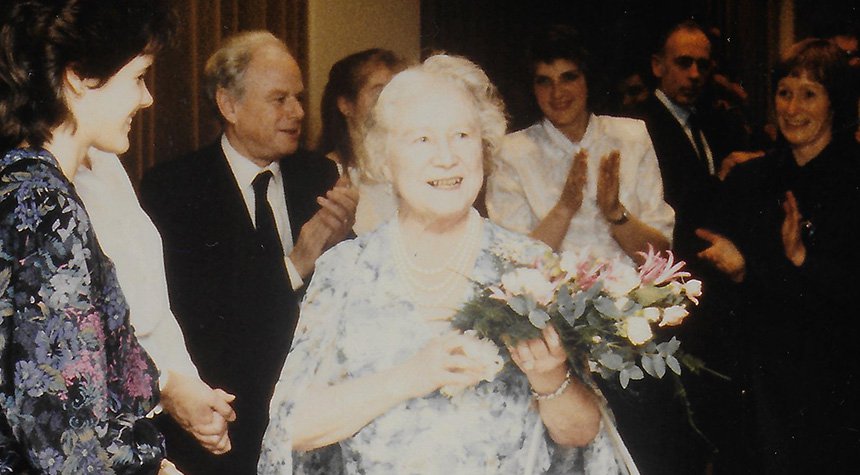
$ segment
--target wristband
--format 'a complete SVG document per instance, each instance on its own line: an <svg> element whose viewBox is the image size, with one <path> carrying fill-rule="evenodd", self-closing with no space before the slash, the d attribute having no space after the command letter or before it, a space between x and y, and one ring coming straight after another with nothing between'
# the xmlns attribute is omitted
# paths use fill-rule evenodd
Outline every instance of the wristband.
<svg viewBox="0 0 860 475"><path fill-rule="evenodd" d="M538 401L545 401L555 399L562 395L562 394L568 387L571 383L571 372L569 368L566 373L564 381L561 384L556 390L551 393L545 394L538 393L532 389L531 392L532 396Z"/></svg>

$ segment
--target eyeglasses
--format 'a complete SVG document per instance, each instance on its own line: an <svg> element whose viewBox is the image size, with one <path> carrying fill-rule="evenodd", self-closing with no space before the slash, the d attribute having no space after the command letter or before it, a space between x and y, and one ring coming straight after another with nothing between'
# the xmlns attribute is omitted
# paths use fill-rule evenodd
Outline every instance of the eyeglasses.
<svg viewBox="0 0 860 475"><path fill-rule="evenodd" d="M688 70L695 64L700 72L708 72L712 67L712 61L707 58L694 58L690 56L679 56L673 59L675 65L684 70Z"/></svg>

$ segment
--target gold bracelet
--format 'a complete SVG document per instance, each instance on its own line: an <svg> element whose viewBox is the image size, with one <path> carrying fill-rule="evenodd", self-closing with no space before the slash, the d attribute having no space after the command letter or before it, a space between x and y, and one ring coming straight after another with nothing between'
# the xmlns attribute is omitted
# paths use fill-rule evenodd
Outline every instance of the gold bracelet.
<svg viewBox="0 0 860 475"><path fill-rule="evenodd" d="M538 393L531 388L531 393L535 400L540 401L545 401L555 399L562 395L562 394L568 387L571 383L571 372L569 368L566 373L564 381L561 384L556 390L551 393L545 394Z"/></svg>

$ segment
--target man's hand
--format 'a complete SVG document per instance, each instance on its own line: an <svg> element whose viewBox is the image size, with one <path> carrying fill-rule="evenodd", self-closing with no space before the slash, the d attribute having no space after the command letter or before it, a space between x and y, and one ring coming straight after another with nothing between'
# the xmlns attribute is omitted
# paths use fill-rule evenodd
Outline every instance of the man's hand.
<svg viewBox="0 0 860 475"><path fill-rule="evenodd" d="M355 216L359 199L357 187L353 187L347 176L340 178L334 187L326 193L326 197L318 197L317 202L323 208L319 211L328 211L327 218L331 225L332 231L329 242L327 242L326 248L333 246L345 238L350 232L355 223Z"/></svg>
<svg viewBox="0 0 860 475"><path fill-rule="evenodd" d="M204 448L215 454L221 454L231 450L231 445L227 430L227 423L236 420L236 415L230 404L236 397L220 389L212 389L197 377L192 377L170 371L166 386L161 391L161 403L165 411L172 416L180 426L194 436Z"/></svg>
<svg viewBox="0 0 860 475"><path fill-rule="evenodd" d="M785 200L783 203L783 209L785 213L785 217L781 229L782 240L786 257L797 267L801 266L805 262L806 254L806 247L803 242L801 232L801 223L802 219L796 199L791 191L787 191Z"/></svg>
<svg viewBox="0 0 860 475"><path fill-rule="evenodd" d="M602 157L599 171L597 187L597 202L602 214L608 221L612 222L620 220L624 212L624 208L619 199L620 183L620 154L618 150L613 150L609 155Z"/></svg>
<svg viewBox="0 0 860 475"><path fill-rule="evenodd" d="M586 150L582 149L575 155L573 163L568 173L566 181L560 198L558 204L564 206L573 215L580 209L583 199L583 191L587 178L587 162L588 154Z"/></svg>
<svg viewBox="0 0 860 475"><path fill-rule="evenodd" d="M731 240L719 234L700 228L695 231L697 236L707 241L711 244L708 248L698 253L698 257L709 262L716 268L728 276L735 282L743 282L745 275L745 260L743 256Z"/></svg>
<svg viewBox="0 0 860 475"><path fill-rule="evenodd" d="M313 272L316 260L325 250L344 239L349 233L355 223L355 214L358 202L358 189L350 185L348 178L342 177L324 197L318 197L317 201L322 208L302 226L296 243L289 255L290 260L299 272L304 280Z"/></svg>
<svg viewBox="0 0 860 475"><path fill-rule="evenodd" d="M750 152L746 151L734 151L724 158L721 164L717 175L720 180L724 181L732 169L737 165L751 160L760 158L764 156L766 152L760 151L754 151Z"/></svg>

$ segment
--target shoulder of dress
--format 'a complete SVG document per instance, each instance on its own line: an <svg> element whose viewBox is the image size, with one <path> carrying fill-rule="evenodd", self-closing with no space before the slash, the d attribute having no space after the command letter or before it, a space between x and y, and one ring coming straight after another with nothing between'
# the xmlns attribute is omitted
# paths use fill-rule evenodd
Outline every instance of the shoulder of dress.
<svg viewBox="0 0 860 475"><path fill-rule="evenodd" d="M487 230L489 237L489 247L491 251L499 247L510 248L516 248L531 255L543 254L547 252L552 252L552 249L543 242L520 233L509 230L494 223L488 219L484 219L484 224Z"/></svg>
<svg viewBox="0 0 860 475"><path fill-rule="evenodd" d="M539 147L534 134L534 129L530 128L511 133L504 137L500 151L499 156L503 161L514 163L520 162L530 157L533 157L539 154Z"/></svg>
<svg viewBox="0 0 860 475"><path fill-rule="evenodd" d="M343 240L332 247L322 254L318 259L316 265L317 270L327 267L340 268L346 265L352 265L358 262L359 258L363 253L371 242L368 238L371 236L376 235L376 231L356 238Z"/></svg>
<svg viewBox="0 0 860 475"><path fill-rule="evenodd" d="M606 116L598 116L604 131L608 134L624 140L641 140L645 138L649 138L647 127L644 121L640 119L626 117Z"/></svg>
<svg viewBox="0 0 860 475"><path fill-rule="evenodd" d="M14 161L4 162L0 176L0 200L14 199L19 202L30 200L34 198L45 199L53 195L73 195L72 186L62 173L55 165L43 160L29 160L19 159Z"/></svg>

